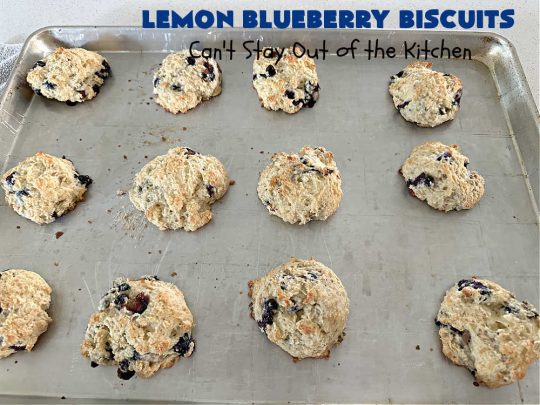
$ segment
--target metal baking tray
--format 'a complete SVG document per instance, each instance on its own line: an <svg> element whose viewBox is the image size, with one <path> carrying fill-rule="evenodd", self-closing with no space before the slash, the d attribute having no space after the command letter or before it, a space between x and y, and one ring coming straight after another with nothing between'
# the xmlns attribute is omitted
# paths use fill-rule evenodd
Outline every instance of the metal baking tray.
<svg viewBox="0 0 540 405"><path fill-rule="evenodd" d="M38 226L16 215L3 201L0 207L0 259L2 268L22 267L41 273L54 289L51 314L54 321L31 353L20 353L0 361L0 390L5 401L26 399L113 400L231 402L296 402L535 403L539 396L539 364L531 365L525 380L494 390L474 386L472 376L463 368L454 366L442 355L434 319L445 291L457 280L473 275L492 279L539 307L538 160L539 146L538 113L513 46L502 37L487 33L398 31L333 31L147 30L129 27L49 27L38 31L27 40L0 105L0 147L2 171L39 150L72 159L79 170L95 179L85 199L72 213L47 226ZM154 274L181 287L196 320L197 352L150 379L118 380L114 367L91 368L88 360L81 357L79 348L89 316L115 276L135 276ZM351 303L346 339L327 360L305 360L297 363L262 335L248 313L247 282L293 257L314 257L331 267L345 284ZM236 183L214 208L214 220L195 233L161 231L146 222L123 193L144 163L175 145L184 145L220 158ZM348 44L357 37L362 50L370 39L399 50L396 59L339 58L331 55L317 62L322 91L318 104L293 116L261 109L251 83L252 62L242 50L242 41L261 39L264 45L286 46L298 41L309 47L319 47L325 39L330 50ZM276 151L297 151L305 144L325 146L333 152L342 174L344 197L338 212L327 221L295 227L269 215L256 196L257 175ZM471 48L474 60L434 60L434 69L455 73L465 83L461 110L454 121L433 129L419 128L403 120L393 107L387 88L389 77L411 61L403 58L403 40L437 43L444 38L447 45ZM442 214L410 196L397 170L414 146L428 140L457 143L486 180L486 194L478 206L469 211ZM165 55L198 40L201 46L218 46L232 38L238 51L232 60L222 60L223 94L184 115L170 115L152 101L152 73ZM25 74L33 63L59 46L82 47L102 53L111 63L113 75L95 100L74 107L35 96L25 83Z"/></svg>

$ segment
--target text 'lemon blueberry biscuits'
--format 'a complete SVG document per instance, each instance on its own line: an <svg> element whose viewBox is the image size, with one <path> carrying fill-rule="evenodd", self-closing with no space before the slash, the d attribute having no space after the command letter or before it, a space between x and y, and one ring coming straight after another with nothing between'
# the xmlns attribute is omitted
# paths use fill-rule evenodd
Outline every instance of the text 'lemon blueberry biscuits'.
<svg viewBox="0 0 540 405"><path fill-rule="evenodd" d="M27 75L27 81L37 95L64 102L71 105L93 99L99 93L100 88L111 73L110 65L105 58L97 53L80 48L74 48L68 49L60 47L43 59L36 62Z"/></svg>
<svg viewBox="0 0 540 405"><path fill-rule="evenodd" d="M50 305L52 291L50 287L42 277L33 272L21 269L11 269L0 272L0 359L19 351L31 351L41 334L47 330L49 324L52 320L47 313Z"/></svg>
<svg viewBox="0 0 540 405"><path fill-rule="evenodd" d="M511 383L525 376L529 364L540 358L540 324L539 315L533 306L524 301L520 302L509 292L492 281L474 278L461 280L446 292L436 319L442 344L442 352L455 364L466 367L473 375L478 383L491 387L497 387Z"/></svg>
<svg viewBox="0 0 540 405"><path fill-rule="evenodd" d="M286 222L293 224L304 224L312 220L325 220L336 211L342 198L341 181L340 173L333 158L333 154L322 147L311 148L305 145L298 154L276 153L272 156L272 162L261 172L257 189L259 198L271 214L279 217Z"/></svg>
<svg viewBox="0 0 540 405"><path fill-rule="evenodd" d="M176 53L169 54L162 62L153 79L153 91L156 96L155 101L166 110L172 113L184 113L211 98L217 96L221 93L221 82L222 78L221 69L217 62L212 58L202 57L200 52L196 50L183 50Z"/></svg>
<svg viewBox="0 0 540 405"><path fill-rule="evenodd" d="M468 169L469 159L460 153L458 145L447 146L439 142L427 142L416 147L401 167L400 172L404 178L411 194L438 210L444 211L468 209L473 208L480 200L484 193L484 179L476 172Z"/></svg>
<svg viewBox="0 0 540 405"><path fill-rule="evenodd" d="M39 224L45 224L53 222L57 218L72 210L78 202L83 200L88 187L93 182L89 176L79 174L70 160L53 156L39 151L37 154L26 159L2 175L1 184L5 192L5 200L18 214Z"/></svg>
<svg viewBox="0 0 540 405"><path fill-rule="evenodd" d="M261 278L249 282L249 288L251 315L256 321L261 331L267 335L268 339L290 354L294 359L313 358L324 358L329 356L331 348L343 340L345 327L349 311L349 300L343 284L332 270L313 259L305 260L292 259L292 260L272 270Z"/></svg>
<svg viewBox="0 0 540 405"><path fill-rule="evenodd" d="M160 368L169 368L182 357L189 357L196 346L192 338L193 317L185 301L183 293L173 284L161 281L156 276L146 276L136 280L121 278L115 280L111 289L104 295L99 304L98 310L91 315L84 340L81 346L81 354L91 360L91 366L106 365L118 365L117 375L123 379L130 379L134 374L147 378L153 376Z"/></svg>
<svg viewBox="0 0 540 405"><path fill-rule="evenodd" d="M392 76L389 88L395 107L406 120L422 127L435 127L447 121L454 119L459 109L463 87L460 79L453 75L431 70L432 64L428 62L414 62L406 66L404 70Z"/></svg>
<svg viewBox="0 0 540 405"><path fill-rule="evenodd" d="M315 62L312 58L305 55L299 58L295 55L292 47L287 49L273 48L264 48L261 57L253 61L253 85L257 92L262 106L269 110L282 110L290 114L295 113L304 107L313 107L318 100L320 87Z"/></svg>
<svg viewBox="0 0 540 405"><path fill-rule="evenodd" d="M188 231L194 231L208 223L212 217L211 205L224 196L229 186L229 179L222 163L215 157L201 154L185 147L178 147L169 150L167 154L156 157L144 166L136 176L129 192L130 199L136 208L145 213L147 219L162 230L171 229L184 229Z"/></svg>

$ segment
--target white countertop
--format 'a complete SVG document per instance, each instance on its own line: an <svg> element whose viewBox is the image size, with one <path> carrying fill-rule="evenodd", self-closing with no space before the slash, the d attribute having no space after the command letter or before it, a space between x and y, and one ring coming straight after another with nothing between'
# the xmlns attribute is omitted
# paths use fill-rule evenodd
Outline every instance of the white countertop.
<svg viewBox="0 0 540 405"><path fill-rule="evenodd" d="M382 9L397 10L401 8L408 9L450 8L457 9L494 9L515 8L515 25L509 29L495 29L491 31L504 36L515 45L537 105L539 100L539 0L508 0L504 1L484 0L462 0L458 2L443 2L431 0L410 0L406 2L387 0L342 0L330 2L318 0L314 1L299 0L294 2L279 0L255 0L249 1L231 0L209 1L174 1L114 0L70 1L48 0L0 0L0 42L8 43L23 42L28 35L39 28L51 25L121 25L142 26L141 9L173 9L180 13L193 9L224 10L233 10L238 14L243 9L265 10L282 9ZM385 22L385 29L398 28L397 13L392 12Z"/></svg>

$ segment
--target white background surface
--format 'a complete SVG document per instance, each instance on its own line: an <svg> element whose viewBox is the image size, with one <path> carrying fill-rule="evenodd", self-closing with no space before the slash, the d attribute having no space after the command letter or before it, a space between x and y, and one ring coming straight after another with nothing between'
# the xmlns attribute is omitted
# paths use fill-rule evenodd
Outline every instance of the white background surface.
<svg viewBox="0 0 540 405"><path fill-rule="evenodd" d="M129 25L138 26L142 24L141 9L173 9L180 13L193 9L224 10L234 10L236 16L244 9L301 9L305 8L324 9L388 9L393 10L385 21L385 29L398 28L397 9L406 9L452 8L457 9L494 9L515 8L515 23L513 28L501 30L491 30L508 38L516 47L534 97L538 106L539 91L539 0L511 0L507 1L477 0L444 1L422 0L397 1L386 0L304 1L260 0L245 1L233 0L209 1L186 1L102 0L73 0L69 1L47 0L0 0L0 42L14 43L23 41L31 33L42 26L57 25Z"/></svg>

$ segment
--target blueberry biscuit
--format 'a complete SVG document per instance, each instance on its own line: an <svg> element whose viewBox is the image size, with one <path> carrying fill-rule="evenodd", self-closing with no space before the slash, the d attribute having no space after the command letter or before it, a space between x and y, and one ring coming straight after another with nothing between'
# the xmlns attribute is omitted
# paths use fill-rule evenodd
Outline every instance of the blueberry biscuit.
<svg viewBox="0 0 540 405"><path fill-rule="evenodd" d="M286 222L293 224L304 224L312 220L325 220L336 211L340 203L342 196L340 173L333 158L333 154L322 147L311 148L307 145L297 154L275 153L272 157L272 162L261 172L257 189L259 198L271 214L279 217Z"/></svg>
<svg viewBox="0 0 540 405"><path fill-rule="evenodd" d="M435 209L443 211L469 209L475 206L484 195L484 179L476 172L468 169L469 159L460 153L457 145L448 146L438 142L428 142L416 147L401 168L400 172L404 178L410 193L419 199L426 202Z"/></svg>
<svg viewBox="0 0 540 405"><path fill-rule="evenodd" d="M406 66L404 70L392 76L389 88L395 107L406 121L415 123L421 127L435 127L447 121L454 119L459 109L462 92L462 83L456 76L431 70L432 64L428 62L414 62Z"/></svg>
<svg viewBox="0 0 540 405"><path fill-rule="evenodd" d="M474 278L461 280L446 292L436 319L442 344L442 352L455 364L466 367L473 375L478 383L491 387L497 387L511 383L525 376L529 364L540 358L540 324L539 315L531 304L515 299L514 295L494 282Z"/></svg>
<svg viewBox="0 0 540 405"><path fill-rule="evenodd" d="M122 379L130 379L134 374L146 378L153 376L159 369L172 367L181 357L189 357L193 352L195 344L192 338L193 318L182 293L175 285L158 280L156 276L146 276L136 280L119 278L114 281L113 286L102 298L97 311L91 315L84 340L81 346L81 354L91 360L91 366L106 365L118 365L117 375Z"/></svg>
<svg viewBox="0 0 540 405"><path fill-rule="evenodd" d="M52 290L42 277L33 272L21 269L11 269L0 272L0 359L19 351L31 351L41 334L47 330L49 324L52 320L47 313L50 303Z"/></svg>
<svg viewBox="0 0 540 405"><path fill-rule="evenodd" d="M314 60L305 55L300 58L294 55L293 48L287 48L283 50L283 55L278 62L280 48L274 48L269 58L264 56L254 60L253 65L253 85L257 92L262 106L269 110L282 110L290 114L296 113L304 107L313 107L318 100L320 87ZM267 52L272 48L264 48L263 53Z"/></svg>
<svg viewBox="0 0 540 405"><path fill-rule="evenodd" d="M78 202L84 199L84 195L92 181L90 177L78 173L70 160L49 155L39 151L37 154L24 160L15 167L7 171L1 178L1 185L5 192L5 200L18 214L39 224L45 224L53 222L57 218L65 214L74 208Z"/></svg>
<svg viewBox="0 0 540 405"><path fill-rule="evenodd" d="M188 231L194 231L208 223L212 217L211 205L223 197L229 186L229 180L225 169L220 161L212 156L203 155L188 148L178 147L169 150L167 154L156 157L142 168L135 178L129 193L130 199L137 209L144 212L147 219L162 230L171 229L184 229Z"/></svg>
<svg viewBox="0 0 540 405"><path fill-rule="evenodd" d="M155 101L166 110L175 114L184 113L205 101L220 94L222 76L220 67L214 59L202 57L199 51L182 50L176 53L170 54L163 60L160 67L155 73L153 82Z"/></svg>
<svg viewBox="0 0 540 405"><path fill-rule="evenodd" d="M97 53L80 48L67 49L60 47L45 58L36 62L27 75L27 81L36 94L47 98L65 102L69 105L74 105L92 99L96 97L105 81L111 74L110 66L106 59Z"/></svg>
<svg viewBox="0 0 540 405"><path fill-rule="evenodd" d="M325 358L329 356L331 348L343 340L345 327L349 311L349 298L340 280L332 270L313 259L305 260L292 259L292 260L274 269L261 278L249 282L249 290L251 315L256 321L260 329L269 339L291 355L296 360L310 357L315 358Z"/></svg>

